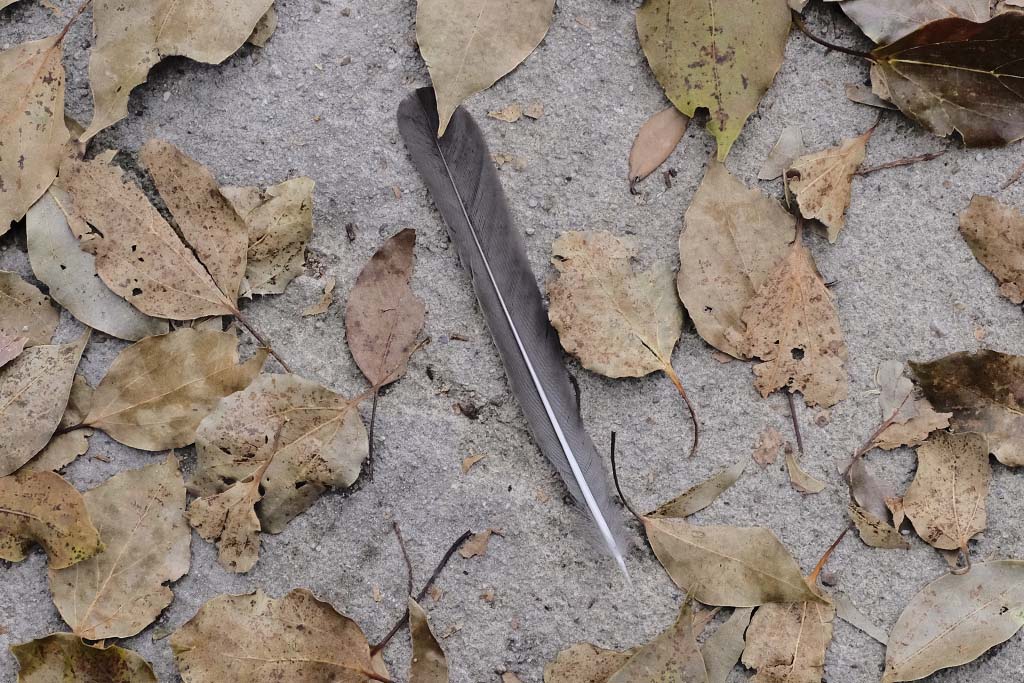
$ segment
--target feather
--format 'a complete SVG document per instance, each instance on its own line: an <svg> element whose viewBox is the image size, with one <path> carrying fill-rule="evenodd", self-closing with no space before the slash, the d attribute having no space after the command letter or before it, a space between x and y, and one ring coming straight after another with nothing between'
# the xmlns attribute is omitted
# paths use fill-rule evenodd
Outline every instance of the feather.
<svg viewBox="0 0 1024 683"><path fill-rule="evenodd" d="M621 570L628 576L623 557L620 519L612 506L607 477L594 444L586 433L554 329L550 325L536 280L528 262L523 241L513 222L495 169L482 134L474 119L461 107L456 110L444 136L437 139L438 117L433 88L421 88L404 100L398 110L398 127L413 160L446 224L463 266L470 272L477 297L506 370L506 374L539 449L557 469L576 501L593 519L599 533Z"/></svg>

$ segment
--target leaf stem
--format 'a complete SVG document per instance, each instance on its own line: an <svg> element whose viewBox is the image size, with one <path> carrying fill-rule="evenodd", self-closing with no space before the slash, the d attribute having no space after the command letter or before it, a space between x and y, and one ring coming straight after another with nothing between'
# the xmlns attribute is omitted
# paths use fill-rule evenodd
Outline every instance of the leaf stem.
<svg viewBox="0 0 1024 683"><path fill-rule="evenodd" d="M394 520L393 525L393 529L399 544L400 550L407 569L407 594L411 596L413 591L413 568L408 554L403 536L402 536L398 522Z"/></svg>
<svg viewBox="0 0 1024 683"><path fill-rule="evenodd" d="M620 484L618 476L616 458L616 431L611 431L610 459L614 485L622 503L638 522L643 523L642 518L631 505L623 493Z"/></svg>
<svg viewBox="0 0 1024 683"><path fill-rule="evenodd" d="M850 530L850 525L847 525L831 545L826 550L819 560L814 569L808 577L808 581L811 585L815 585L818 577L830 557L846 535Z"/></svg>
<svg viewBox="0 0 1024 683"><path fill-rule="evenodd" d="M678 376L670 364L666 362L664 365L664 371L674 385L684 401L689 412L690 418L693 425L693 438L689 456L691 457L695 455L699 444L699 426L694 407Z"/></svg>
<svg viewBox="0 0 1024 683"><path fill-rule="evenodd" d="M283 358L277 352L257 328L255 328L249 319L236 308L232 311L234 316L278 362L287 373L291 374L293 371Z"/></svg>
<svg viewBox="0 0 1024 683"><path fill-rule="evenodd" d="M874 60L870 54L865 52L830 43L818 37L811 33L800 15L793 11L792 14L792 20L795 26L806 36L813 41L832 50L858 57L873 62Z"/></svg>
<svg viewBox="0 0 1024 683"><path fill-rule="evenodd" d="M85 0L79 7L63 28L56 38L56 43L61 43L68 33L71 27L75 22L85 11L93 0Z"/></svg>
<svg viewBox="0 0 1024 683"><path fill-rule="evenodd" d="M804 455L804 446L796 410L796 403L793 394L787 390L785 393L788 400L793 427L799 455L802 461Z"/></svg>
<svg viewBox="0 0 1024 683"><path fill-rule="evenodd" d="M949 150L942 150L937 152L928 153L912 157L908 157L899 159L873 166L860 169L855 172L855 175L864 176L881 170L913 164L934 159L943 155Z"/></svg>
<svg viewBox="0 0 1024 683"><path fill-rule="evenodd" d="M1009 178L999 188L1004 190L1013 185L1024 175L1024 162L1022 162Z"/></svg>

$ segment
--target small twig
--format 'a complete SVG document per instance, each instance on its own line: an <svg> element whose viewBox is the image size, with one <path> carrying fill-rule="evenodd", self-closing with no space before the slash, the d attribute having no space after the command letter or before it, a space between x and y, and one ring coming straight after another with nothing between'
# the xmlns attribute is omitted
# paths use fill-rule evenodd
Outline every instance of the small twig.
<svg viewBox="0 0 1024 683"><path fill-rule="evenodd" d="M815 42L830 49L843 53L858 57L870 61L874 61L871 55L865 52L830 43L818 37L811 33L800 15L793 11L792 14L792 21L801 32L810 39Z"/></svg>
<svg viewBox="0 0 1024 683"><path fill-rule="evenodd" d="M694 407L678 376L675 372L670 363L664 362L664 371L670 379L682 398L688 410L693 427L693 437L689 457L694 456L698 448L699 442L699 426Z"/></svg>
<svg viewBox="0 0 1024 683"><path fill-rule="evenodd" d="M394 520L393 525L393 529L399 544L402 556L406 566L407 572L407 594L411 596L413 589L413 568L407 550L403 536L402 536L398 522Z"/></svg>
<svg viewBox="0 0 1024 683"><path fill-rule="evenodd" d="M850 525L847 525L840 534L824 553L807 579L811 585L815 585L817 581L818 576L824 567L830 557L846 535L850 530Z"/></svg>
<svg viewBox="0 0 1024 683"><path fill-rule="evenodd" d="M1024 162L1022 162L1010 177L1001 185L1000 189L1004 190L1016 183L1024 174Z"/></svg>
<svg viewBox="0 0 1024 683"><path fill-rule="evenodd" d="M799 455L802 460L804 456L804 446L796 410L796 403L793 395L790 391L785 391L788 400L793 427Z"/></svg>
<svg viewBox="0 0 1024 683"><path fill-rule="evenodd" d="M934 159L943 155L949 150L943 150L936 152L928 153L912 157L908 157L899 159L873 166L862 168L856 171L855 175L864 176L878 171L896 167L904 166Z"/></svg>
<svg viewBox="0 0 1024 683"><path fill-rule="evenodd" d="M620 485L617 471L616 454L616 431L611 432L610 456L613 478L613 482L620 499L625 507L634 517L639 522L643 525L643 519L631 505L623 493Z"/></svg>
<svg viewBox="0 0 1024 683"><path fill-rule="evenodd" d="M71 27L75 22L85 11L93 0L85 0L79 7L63 28L56 38L56 44L60 44L68 33Z"/></svg>
<svg viewBox="0 0 1024 683"><path fill-rule="evenodd" d="M276 351L265 337L252 324L237 308L233 313L234 316L256 339L278 362L286 372L291 373L293 372L289 366L281 356Z"/></svg>
<svg viewBox="0 0 1024 683"><path fill-rule="evenodd" d="M372 387L372 395L371 416L370 416L368 432L368 449L367 462L371 472L372 472L374 450L374 439L375 423L377 411L377 405L379 393L379 387Z"/></svg>

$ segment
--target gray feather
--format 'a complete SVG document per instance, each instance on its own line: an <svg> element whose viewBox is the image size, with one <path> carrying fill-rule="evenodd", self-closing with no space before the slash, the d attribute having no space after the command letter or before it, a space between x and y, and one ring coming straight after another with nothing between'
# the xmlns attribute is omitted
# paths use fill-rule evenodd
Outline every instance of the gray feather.
<svg viewBox="0 0 1024 683"><path fill-rule="evenodd" d="M424 87L405 99L398 109L398 126L409 152L447 226L463 265L470 272L477 297L502 360L510 386L520 405L538 447L558 471L578 504L591 515L602 539L624 573L620 527L621 521L611 502L608 480L595 447L585 430L555 331L551 326L520 235L513 224L496 171L481 132L473 118L461 107L455 112L444 136L437 139L438 119L433 89Z"/></svg>

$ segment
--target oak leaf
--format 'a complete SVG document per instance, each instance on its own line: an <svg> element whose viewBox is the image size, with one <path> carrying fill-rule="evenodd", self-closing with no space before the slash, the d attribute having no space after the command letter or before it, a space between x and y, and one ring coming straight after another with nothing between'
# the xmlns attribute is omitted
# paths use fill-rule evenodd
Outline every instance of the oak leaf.
<svg viewBox="0 0 1024 683"><path fill-rule="evenodd" d="M133 651L114 645L106 647L87 644L80 637L67 633L55 633L38 639L11 646L11 651L19 663L19 683L55 683L59 681L73 681L77 683L157 683L157 679L149 663Z"/></svg>
<svg viewBox="0 0 1024 683"><path fill-rule="evenodd" d="M26 337L25 347L50 343L59 321L60 315L58 310L52 306L49 298L14 272L0 271L0 334L9 338Z"/></svg>
<svg viewBox="0 0 1024 683"><path fill-rule="evenodd" d="M802 215L809 219L816 219L826 226L829 241L834 243L844 225L846 211L851 199L852 180L858 168L865 158L867 143L874 129L860 136L842 141L840 145L797 158L785 172L789 187L794 194Z"/></svg>
<svg viewBox="0 0 1024 683"><path fill-rule="evenodd" d="M744 666L758 670L756 674L750 679L751 683L822 683L826 649L831 641L835 609L834 605L808 601L784 604L774 603L761 606L755 613L746 632L746 643L742 658Z"/></svg>
<svg viewBox="0 0 1024 683"><path fill-rule="evenodd" d="M996 277L1000 284L999 293L1015 304L1024 303L1024 214L1015 208L1004 204L991 196L974 195L969 206L960 216L960 230L975 257Z"/></svg>
<svg viewBox="0 0 1024 683"><path fill-rule="evenodd" d="M449 673L447 659L444 652L431 631L426 613L418 603L410 596L408 600L410 634L412 647L412 657L410 667L409 679L410 683L449 683Z"/></svg>
<svg viewBox="0 0 1024 683"><path fill-rule="evenodd" d="M644 179L665 162L676 148L683 136L690 120L688 116L682 115L674 105L658 112L646 120L637 133L629 153L629 166L628 177L631 189L639 180Z"/></svg>

